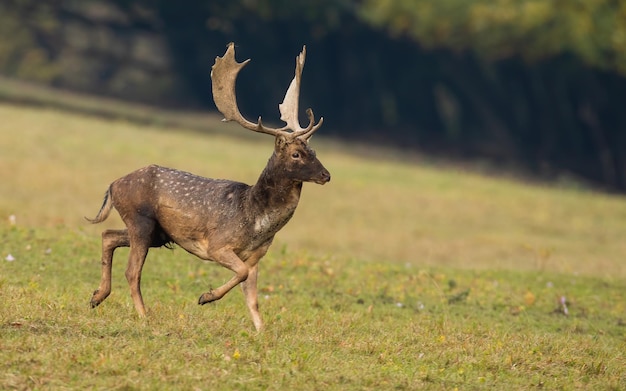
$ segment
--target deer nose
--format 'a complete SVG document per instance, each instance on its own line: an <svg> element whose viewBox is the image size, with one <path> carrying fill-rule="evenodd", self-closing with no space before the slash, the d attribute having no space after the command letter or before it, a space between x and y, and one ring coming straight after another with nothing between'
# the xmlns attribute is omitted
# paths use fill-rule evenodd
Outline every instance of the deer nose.
<svg viewBox="0 0 626 391"><path fill-rule="evenodd" d="M331 174L325 169L321 172L320 179L318 183L323 185L331 180Z"/></svg>

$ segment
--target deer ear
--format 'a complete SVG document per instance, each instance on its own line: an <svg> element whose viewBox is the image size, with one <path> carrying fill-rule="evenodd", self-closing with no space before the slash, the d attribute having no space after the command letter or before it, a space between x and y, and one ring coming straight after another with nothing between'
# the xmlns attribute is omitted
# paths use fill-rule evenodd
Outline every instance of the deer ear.
<svg viewBox="0 0 626 391"><path fill-rule="evenodd" d="M281 148L282 150L287 143L287 138L283 135L277 135L275 141L275 148L280 150Z"/></svg>

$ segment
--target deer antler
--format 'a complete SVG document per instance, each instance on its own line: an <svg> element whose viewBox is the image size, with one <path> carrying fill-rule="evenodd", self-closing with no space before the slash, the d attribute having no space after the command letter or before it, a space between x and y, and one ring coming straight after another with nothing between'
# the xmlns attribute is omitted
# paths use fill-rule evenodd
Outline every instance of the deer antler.
<svg viewBox="0 0 626 391"><path fill-rule="evenodd" d="M225 121L235 121L245 128L251 130L276 136L281 135L291 138L299 137L308 140L316 130L320 128L323 122L322 117L316 125L313 111L309 108L306 112L310 122L306 128L301 128L298 119L298 106L300 82L306 54L306 46L296 58L296 66L295 75L286 93L284 100L279 106L282 120L286 122L286 126L279 128L270 128L263 125L260 116L257 123L250 122L243 117L239 110L236 99L235 85L237 76L241 69L251 60L247 59L239 64L235 59L234 43L230 42L223 57L216 57L211 74L214 101L218 109L224 116Z"/></svg>
<svg viewBox="0 0 626 391"><path fill-rule="evenodd" d="M315 131L323 124L323 116L316 126L312 109L307 109L307 115L309 119L309 125L304 129L300 127L298 117L299 95L302 71L304 66L306 54L306 46L303 46L302 52L296 58L296 62L295 75L286 93L283 103L279 104L279 108L281 115L280 119L287 123L287 127L293 130L293 137L303 137L306 139L310 138Z"/></svg>

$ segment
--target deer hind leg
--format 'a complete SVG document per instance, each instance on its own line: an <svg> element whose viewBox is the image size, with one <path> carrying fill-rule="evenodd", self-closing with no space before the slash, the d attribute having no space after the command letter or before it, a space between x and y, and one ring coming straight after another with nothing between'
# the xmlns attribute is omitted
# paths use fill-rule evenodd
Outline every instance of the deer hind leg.
<svg viewBox="0 0 626 391"><path fill-rule="evenodd" d="M144 317L146 314L145 306L143 300L140 287L141 281L141 275L147 254L155 237L156 222L149 217L138 216L132 223L126 222L129 229L130 245L130 250L127 267L125 275L129 285L132 299L136 310L140 317Z"/></svg>
<svg viewBox="0 0 626 391"><path fill-rule="evenodd" d="M102 234L102 258L101 262L102 268L101 280L98 289L93 294L90 302L92 309L98 305L108 297L111 291L111 275L113 255L116 248L121 247L128 247L130 244L128 230L124 229L125 230L105 230Z"/></svg>

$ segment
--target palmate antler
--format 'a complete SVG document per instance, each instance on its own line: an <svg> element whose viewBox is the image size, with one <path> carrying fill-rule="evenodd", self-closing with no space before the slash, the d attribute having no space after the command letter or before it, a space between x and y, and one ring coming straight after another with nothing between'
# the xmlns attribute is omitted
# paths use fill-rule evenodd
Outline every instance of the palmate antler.
<svg viewBox="0 0 626 391"><path fill-rule="evenodd" d="M306 128L302 128L299 123L298 116L299 94L302 71L304 66L306 54L306 46L296 58L295 76L287 90L284 100L279 106L282 121L286 122L286 126L279 128L270 128L263 125L260 116L257 123L250 122L243 117L239 110L236 99L235 85L237 76L241 69L250 61L249 59L239 63L235 60L234 42L228 45L227 50L223 57L216 57L211 74L214 101L218 109L224 116L225 121L234 121L247 129L276 136L281 135L291 138L302 138L307 141L323 123L322 117L316 125L313 111L309 108L306 112L310 122Z"/></svg>

